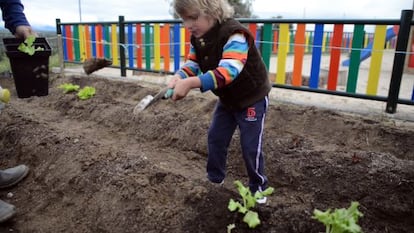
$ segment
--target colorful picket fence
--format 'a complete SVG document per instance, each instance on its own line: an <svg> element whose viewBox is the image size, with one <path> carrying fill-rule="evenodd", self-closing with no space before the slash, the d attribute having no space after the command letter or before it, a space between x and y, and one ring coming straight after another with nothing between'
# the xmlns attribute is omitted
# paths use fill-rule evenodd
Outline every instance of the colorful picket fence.
<svg viewBox="0 0 414 233"><path fill-rule="evenodd" d="M149 71L162 71L168 73L178 69L185 53L189 52L189 45L188 41L190 37L189 32L183 28L179 22L172 24L153 23L149 22L141 23L130 23L126 24L127 34L125 43L121 45L119 42L118 29L118 22L112 23L99 23L77 24L72 25L68 24L62 26L63 48L65 62L81 62L87 58L96 57L105 57L113 60L113 66L119 66L120 62L119 46L123 46L127 52L128 69L135 69ZM174 64L174 69L170 68L172 61Z"/></svg>
<svg viewBox="0 0 414 233"><path fill-rule="evenodd" d="M127 32L127 41L124 45L128 51L128 68L135 69L133 68L144 69L150 71L159 71L172 72L178 69L182 58L189 49L189 32L179 23L132 23L126 24ZM82 62L84 59L92 57L102 57L113 58L114 65L119 65L119 54L118 23L96 23L69 25L64 25L62 29L62 33L64 40L64 59L68 62ZM305 31L305 24L299 24L297 30L282 30L290 25L288 24L280 24L281 30L273 30L271 36L266 28L272 25L269 22L264 25L263 30L257 28L257 23L248 23L247 26L255 36L259 47L262 32L267 33L262 37L267 38L272 37L272 42L271 50L266 50L265 53L278 54L279 44L287 44L287 46L282 48L282 53L286 56L295 53L296 44L303 44L305 54L311 54L314 46L314 39L318 39L313 31ZM329 53L332 47L340 47L343 53L352 50L352 32L343 32L342 38L335 36L334 32L328 31L323 33L322 38L321 48L322 53ZM365 47L373 41L374 33L364 33L363 43ZM396 38L393 38L386 42L386 49L395 49ZM176 58L173 69L170 68L171 58ZM340 44L334 42L340 39ZM160 65L163 59L163 65L162 69ZM299 37L304 39L298 41Z"/></svg>
<svg viewBox="0 0 414 233"><path fill-rule="evenodd" d="M396 103L414 104L414 83L411 97L401 99L393 90L397 97L391 97L378 93L378 85L380 77L383 56L385 51L393 51L395 57L407 56L407 43L397 52L398 44L404 43L406 31L402 26L409 28L412 24L411 19L403 23L403 17L408 18L412 11L404 11L401 20L323 20L247 19L240 20L251 32L255 37L257 46L260 50L264 61L270 74L274 74L274 86L309 91L384 101L394 100L389 111L395 111ZM121 15L118 22L62 23L57 19L57 28L63 39L63 47L64 61L78 63L89 57L104 57L112 60L114 67L132 70L168 73L174 73L182 65L189 50L189 44L190 34L182 25L180 20L150 21L125 21ZM360 80L359 73L361 61L370 56L371 60L366 86L365 93L357 92L357 85ZM321 62L323 56L329 57L329 67L326 85L321 86ZM344 90L338 88L338 82L340 71L345 65L347 76ZM303 77L305 55L311 57L309 77ZM293 70L287 70L287 59L293 57ZM403 67L393 73L397 73L397 83L401 83L402 75L398 75ZM349 54L349 59L345 62L342 57ZM308 79L304 86L304 78Z"/></svg>

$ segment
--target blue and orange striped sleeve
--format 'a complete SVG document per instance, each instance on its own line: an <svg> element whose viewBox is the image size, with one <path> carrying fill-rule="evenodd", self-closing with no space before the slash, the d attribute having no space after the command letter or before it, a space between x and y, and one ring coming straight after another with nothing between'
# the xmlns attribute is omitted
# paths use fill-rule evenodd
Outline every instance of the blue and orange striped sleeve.
<svg viewBox="0 0 414 233"><path fill-rule="evenodd" d="M195 51L194 47L191 45L189 53L187 57L187 61L181 66L180 70L177 71L177 74L180 75L181 78L185 78L194 76L198 76L200 72L200 68L198 63L196 62L196 58Z"/></svg>
<svg viewBox="0 0 414 233"><path fill-rule="evenodd" d="M244 34L240 33L237 33L232 35L224 46L223 49L222 57L217 68L213 70L210 70L205 73L200 75L199 77L201 81L201 91L204 92L210 90L214 90L228 85L235 80L244 67L247 60L247 56L249 47L247 40Z"/></svg>

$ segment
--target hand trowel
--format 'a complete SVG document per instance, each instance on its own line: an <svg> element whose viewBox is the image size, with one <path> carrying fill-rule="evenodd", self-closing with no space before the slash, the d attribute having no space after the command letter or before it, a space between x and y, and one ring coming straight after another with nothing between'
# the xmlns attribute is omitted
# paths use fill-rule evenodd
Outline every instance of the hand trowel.
<svg viewBox="0 0 414 233"><path fill-rule="evenodd" d="M134 114L139 114L137 113L141 112L149 106L158 101L161 99L166 99L171 98L174 92L175 91L171 88L166 87L166 88L161 89L155 96L149 95L145 96L135 107L133 111Z"/></svg>

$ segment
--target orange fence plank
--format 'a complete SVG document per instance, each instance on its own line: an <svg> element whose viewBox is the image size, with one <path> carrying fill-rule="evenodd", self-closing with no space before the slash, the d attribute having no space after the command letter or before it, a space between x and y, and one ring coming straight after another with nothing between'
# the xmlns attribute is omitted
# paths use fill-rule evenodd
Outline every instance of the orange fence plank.
<svg viewBox="0 0 414 233"><path fill-rule="evenodd" d="M341 46L342 42L344 25L342 24L337 24L335 25L334 26L334 30L333 34L332 45L330 63L330 67L328 76L328 80L327 89L335 91L336 89L338 77L340 61L341 50Z"/></svg>
<svg viewBox="0 0 414 233"><path fill-rule="evenodd" d="M292 85L295 86L301 86L302 84L302 76L303 60L305 52L306 42L305 32L306 30L306 24L298 24L296 33L295 37L294 58L294 64L292 81Z"/></svg>
<svg viewBox="0 0 414 233"><path fill-rule="evenodd" d="M164 71L169 71L170 69L170 47L169 45L171 44L170 39L170 25L168 24L166 24L162 26L161 31L161 56L163 57L164 67Z"/></svg>
<svg viewBox="0 0 414 233"><path fill-rule="evenodd" d="M186 27L185 32L185 52L186 56L185 56L187 59L187 54L189 54L190 46L190 42L191 34L190 32Z"/></svg>
<svg viewBox="0 0 414 233"><path fill-rule="evenodd" d="M65 25L65 27L64 27L66 32L67 50L68 59L71 61L75 60L74 59L73 42L73 37L72 30L70 25Z"/></svg>
<svg viewBox="0 0 414 233"><path fill-rule="evenodd" d="M104 57L103 48L102 37L103 39L103 32L102 25L96 25L95 29L96 33L96 42L95 46L96 46L97 57L101 58Z"/></svg>
<svg viewBox="0 0 414 233"><path fill-rule="evenodd" d="M91 52L91 42L90 29L89 25L85 24L84 26L85 40L85 48L86 58L90 58L92 57Z"/></svg>
<svg viewBox="0 0 414 233"><path fill-rule="evenodd" d="M250 23L248 26L249 30L252 34L253 35L255 40L258 38L256 38L257 36L257 24Z"/></svg>
<svg viewBox="0 0 414 233"><path fill-rule="evenodd" d="M143 64L142 57L143 59L142 38L142 32L141 25L140 24L136 24L136 45L137 43L136 56L137 68L141 69L143 68Z"/></svg>

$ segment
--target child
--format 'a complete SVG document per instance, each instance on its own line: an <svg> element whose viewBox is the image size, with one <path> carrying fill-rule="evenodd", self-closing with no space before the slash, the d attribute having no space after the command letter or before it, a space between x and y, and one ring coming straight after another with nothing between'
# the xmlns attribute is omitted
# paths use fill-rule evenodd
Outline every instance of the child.
<svg viewBox="0 0 414 233"><path fill-rule="evenodd" d="M187 61L175 75L168 86L174 89L173 100L178 100L184 98L192 88L200 88L202 92L211 91L219 97L208 133L208 147L207 178L214 183L222 183L225 177L225 172L228 147L237 126L239 127L242 152L249 178L249 186L252 193L263 191L267 186L267 178L264 174L264 162L262 147L264 122L268 104L268 96L271 86L264 63L254 43L254 38L248 30L237 21L232 19L233 9L226 0L174 0L173 6L176 13L182 18L184 26L191 32L191 46ZM260 202L266 202L263 198Z"/></svg>

